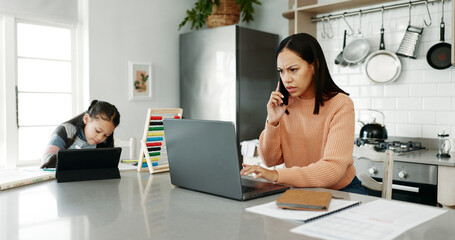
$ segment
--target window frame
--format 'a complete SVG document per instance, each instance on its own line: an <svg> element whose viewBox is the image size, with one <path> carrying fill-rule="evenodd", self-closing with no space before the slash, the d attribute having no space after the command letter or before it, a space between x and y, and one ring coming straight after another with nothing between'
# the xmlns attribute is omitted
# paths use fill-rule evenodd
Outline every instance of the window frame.
<svg viewBox="0 0 455 240"><path fill-rule="evenodd" d="M0 112L2 113L0 117L0 131L5 133L0 139L0 155L0 167L12 168L30 166L36 166L40 165L40 159L32 161L21 161L19 158L19 137L17 111L17 101L18 69L17 67L19 59L17 49L17 28L18 24L30 24L68 29L71 33L71 76L72 80L71 87L72 115L75 115L80 109L83 93L83 83L80 77L82 70L81 66L82 62L79 56L82 52L81 35L80 26L76 23L67 23L49 19L36 19L4 15L0 15L4 19L0 23L3 23L4 30L0 35L4 42L0 47L0 69L4 69L4 75L0 77L0 84L4 86L3 93L0 89L0 93L5 97L0 98ZM8 81L8 79L14 79L14 81Z"/></svg>

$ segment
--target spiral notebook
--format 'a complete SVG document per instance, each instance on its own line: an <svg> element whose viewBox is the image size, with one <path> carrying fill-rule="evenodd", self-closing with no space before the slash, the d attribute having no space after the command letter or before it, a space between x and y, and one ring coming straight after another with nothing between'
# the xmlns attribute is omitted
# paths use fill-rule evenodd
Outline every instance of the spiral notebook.
<svg viewBox="0 0 455 240"><path fill-rule="evenodd" d="M339 199L332 199L330 203L329 207L327 211L305 211L299 210L283 209L277 206L275 202L272 202L264 204L251 207L246 209L247 211L268 216L276 218L298 221L306 223L323 217L329 215L342 211L346 209L360 205L360 201L347 200Z"/></svg>

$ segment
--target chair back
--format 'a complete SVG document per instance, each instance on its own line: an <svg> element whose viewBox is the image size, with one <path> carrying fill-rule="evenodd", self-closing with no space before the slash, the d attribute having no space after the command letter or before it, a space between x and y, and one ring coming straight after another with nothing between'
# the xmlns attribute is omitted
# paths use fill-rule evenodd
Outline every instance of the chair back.
<svg viewBox="0 0 455 240"><path fill-rule="evenodd" d="M381 191L381 197L387 199L391 199L392 193L393 169L393 151L387 149L386 152L378 152L371 148L366 146L360 146L354 145L353 157L357 159L363 158L372 161L379 162L383 162L383 170L382 183L378 182L371 177L368 173L358 173L358 178L362 181L362 185L367 188L373 190L377 191Z"/></svg>

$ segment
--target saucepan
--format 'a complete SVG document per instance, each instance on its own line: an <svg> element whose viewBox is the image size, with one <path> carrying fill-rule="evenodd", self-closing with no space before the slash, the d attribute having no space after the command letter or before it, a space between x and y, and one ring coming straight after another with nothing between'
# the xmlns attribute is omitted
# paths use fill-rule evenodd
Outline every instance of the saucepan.
<svg viewBox="0 0 455 240"><path fill-rule="evenodd" d="M347 30L344 30L343 45L343 49L337 56L334 62L335 62L336 65L340 65L345 66L349 65L349 63L347 63L343 57L343 52L346 45L346 40Z"/></svg>
<svg viewBox="0 0 455 240"><path fill-rule="evenodd" d="M441 42L432 46L429 50L427 54L427 61L430 66L436 69L445 69L450 67L451 65L451 45L448 43L444 42L445 29L444 16L444 1L442 1L442 16L440 26L440 40Z"/></svg>
<svg viewBox="0 0 455 240"><path fill-rule="evenodd" d="M385 50L384 37L384 28L382 23L380 33L381 31L380 45L379 50L374 52L369 55L365 61L364 68L364 73L367 78L377 83L388 83L396 80L399 76L401 72L401 64L400 60L396 54L390 51Z"/></svg>

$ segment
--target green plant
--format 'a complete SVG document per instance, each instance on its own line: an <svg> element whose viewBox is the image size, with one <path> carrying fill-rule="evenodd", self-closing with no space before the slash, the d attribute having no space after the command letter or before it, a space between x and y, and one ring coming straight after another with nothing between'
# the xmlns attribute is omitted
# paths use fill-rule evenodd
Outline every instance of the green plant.
<svg viewBox="0 0 455 240"><path fill-rule="evenodd" d="M201 28L206 24L206 20L208 16L212 14L212 8L213 4L219 7L219 0L196 0L195 7L191 9L186 11L187 15L184 19L179 25L179 31L187 22L191 22L191 29L195 28L197 29ZM258 0L234 0L239 7L243 23L244 22L249 22L254 20L253 17L254 9L253 4L262 5Z"/></svg>

